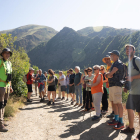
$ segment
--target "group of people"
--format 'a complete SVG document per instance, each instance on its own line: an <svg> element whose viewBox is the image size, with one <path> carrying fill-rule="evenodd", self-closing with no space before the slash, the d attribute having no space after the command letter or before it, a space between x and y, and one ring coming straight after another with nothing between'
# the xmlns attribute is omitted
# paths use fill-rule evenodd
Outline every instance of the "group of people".
<svg viewBox="0 0 140 140"><path fill-rule="evenodd" d="M102 114L109 112L108 111L108 96L112 106L112 110L111 114L106 117L110 118L114 118L106 123L111 126L116 130L121 130L122 133L135 133L134 124L134 111L138 112L139 118L139 124L140 122L140 92L139 94L140 88L140 58L135 55L135 47L130 44L125 45L126 53L128 60L128 67L119 59L120 55L120 52L116 50L108 53L110 54L106 56L101 60L106 64L106 68L104 65L98 66L100 65L94 65L93 68L89 67L84 70L84 75L80 71L80 67L76 66L74 71L72 68L67 71L66 77L61 70L59 73L59 78L55 76L55 72L51 69L48 70L48 76L46 71L43 75L41 68L35 76L33 67L29 69L29 73L27 75L27 84L28 90L27 101L31 103L32 86L33 80L35 83L35 90L37 96L37 86L39 90L39 95L41 99L40 102L44 101L44 98L47 92L48 101L47 105L51 105L51 93L52 95L52 105L55 105L56 95L56 91L57 85L59 89L58 99L65 100L65 92L67 92L67 96L66 101L71 96L71 105L77 106L82 108L82 111L91 111L96 110L96 115L91 119L94 121L102 118ZM4 107L6 106L8 93L13 92L11 85L11 79L6 80L12 72L11 65L8 60L12 53L9 49L5 49L1 54L3 59L0 60L0 131L7 131L3 123L3 119ZM124 129L123 117L122 94L123 89L127 93L129 90L129 95L127 100L126 107L128 114L129 126ZM140 131L139 133L135 140L140 140ZM5 74L5 71L6 67L9 73ZM46 87L48 84L48 90ZM102 102L102 108L100 107Z"/></svg>

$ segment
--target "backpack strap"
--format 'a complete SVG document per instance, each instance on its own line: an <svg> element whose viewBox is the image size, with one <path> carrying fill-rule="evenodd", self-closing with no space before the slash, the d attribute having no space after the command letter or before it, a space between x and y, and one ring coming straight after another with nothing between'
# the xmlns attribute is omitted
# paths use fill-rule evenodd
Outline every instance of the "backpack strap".
<svg viewBox="0 0 140 140"><path fill-rule="evenodd" d="M133 60L133 64L134 68L135 69L140 72L138 66L136 64L135 59L138 57L134 56Z"/></svg>

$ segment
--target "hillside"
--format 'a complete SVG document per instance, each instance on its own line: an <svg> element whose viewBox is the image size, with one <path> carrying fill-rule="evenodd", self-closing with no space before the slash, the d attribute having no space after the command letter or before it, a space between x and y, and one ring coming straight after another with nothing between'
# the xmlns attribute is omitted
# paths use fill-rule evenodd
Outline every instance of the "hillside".
<svg viewBox="0 0 140 140"><path fill-rule="evenodd" d="M102 59L106 54L107 56L108 52L113 50L114 49L120 50L121 54L121 60L125 61L126 63L127 59L124 53L125 53L124 45L130 42L130 39L132 44L136 46L136 54L138 54L138 48L140 41L140 32L138 31L134 32L130 37L129 34L123 35L110 36L106 36L106 38L102 38L98 36L91 38L87 36L84 36L78 33L72 29L67 27L65 27L59 32L51 39L47 42L45 42L41 44L34 49L29 52L28 54L32 65L36 65L40 68L44 70L49 70L47 69L51 68L55 70L59 70L63 69L65 70L75 66L78 65L83 69L84 69L84 67L92 66L96 64L100 64L98 65L104 64L102 63Z"/></svg>
<svg viewBox="0 0 140 140"><path fill-rule="evenodd" d="M90 37L90 38L94 38L95 36L102 37L107 38L105 37L111 36L115 37L117 35L123 35L121 36L130 35L128 34L133 33L137 31L138 30L132 30L124 28L126 29L117 29L112 27L104 26L98 26L96 27L87 27L77 31L79 34Z"/></svg>
<svg viewBox="0 0 140 140"><path fill-rule="evenodd" d="M43 42L47 42L49 40L58 33L57 32L57 31L52 28L46 26L34 25L25 25L27 26L23 26L10 30L1 31L0 34L3 33L12 34L13 36L17 36L17 39L14 44L15 45L18 47L21 46L19 47L24 47L24 48L27 52L31 50L37 46L41 43Z"/></svg>

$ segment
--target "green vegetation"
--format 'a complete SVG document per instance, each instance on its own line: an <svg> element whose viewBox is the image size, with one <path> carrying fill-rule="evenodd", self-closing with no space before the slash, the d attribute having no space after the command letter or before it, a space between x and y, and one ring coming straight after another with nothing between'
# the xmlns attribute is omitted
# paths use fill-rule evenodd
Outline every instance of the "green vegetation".
<svg viewBox="0 0 140 140"><path fill-rule="evenodd" d="M18 96L24 95L25 97L27 93L27 88L25 83L22 81L23 75L25 75L28 71L30 66L29 59L29 58L24 49L19 47L19 49L14 49L14 42L16 38L16 37L13 38L11 34L7 35L8 34L1 34L0 37L0 46L1 44L0 51L4 50L3 49L3 48L8 47L12 50L13 54L11 58L10 59L10 60L12 64L12 70L13 68L12 77L12 85L14 92L11 94L14 94Z"/></svg>
<svg viewBox="0 0 140 140"><path fill-rule="evenodd" d="M32 25L25 25L27 26L23 26L15 29L3 31L0 32L0 34L3 33L9 34L9 33L13 35L11 36L17 36L17 40L13 44L17 46L18 49L19 46L24 48L26 51L27 52L31 50L41 43L45 41L47 41L51 39L55 34L56 36L57 31L52 28L46 26Z"/></svg>

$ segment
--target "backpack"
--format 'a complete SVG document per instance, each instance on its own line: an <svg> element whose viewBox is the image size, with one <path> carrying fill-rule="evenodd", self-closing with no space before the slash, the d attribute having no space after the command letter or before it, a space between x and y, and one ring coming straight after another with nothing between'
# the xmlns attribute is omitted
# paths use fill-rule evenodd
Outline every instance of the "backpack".
<svg viewBox="0 0 140 140"><path fill-rule="evenodd" d="M22 81L23 79L23 82L27 83L27 75L28 74L24 75Z"/></svg>
<svg viewBox="0 0 140 140"><path fill-rule="evenodd" d="M58 83L58 80L56 76L55 77L55 85L59 84Z"/></svg>
<svg viewBox="0 0 140 140"><path fill-rule="evenodd" d="M133 58L133 62L132 60L134 68L135 69L139 72L140 72L140 71L137 65L136 64L135 59L139 57L135 56Z"/></svg>

